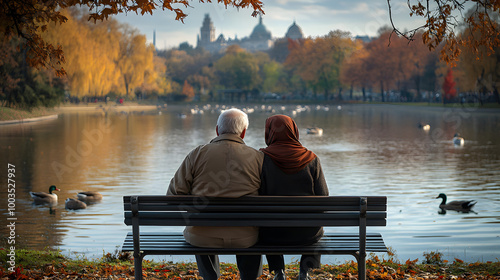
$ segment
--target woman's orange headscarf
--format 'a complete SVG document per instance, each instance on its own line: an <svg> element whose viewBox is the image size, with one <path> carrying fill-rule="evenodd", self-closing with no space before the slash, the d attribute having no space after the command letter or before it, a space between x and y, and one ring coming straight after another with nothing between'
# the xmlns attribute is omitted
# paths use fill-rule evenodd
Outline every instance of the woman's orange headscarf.
<svg viewBox="0 0 500 280"><path fill-rule="evenodd" d="M316 158L316 155L301 145L299 141L299 132L296 124L293 119L285 115L276 115L266 119L265 132L265 141L268 146L269 147L260 149L262 151L269 156L270 156L273 161L283 172L291 174L300 171L309 163Z"/></svg>

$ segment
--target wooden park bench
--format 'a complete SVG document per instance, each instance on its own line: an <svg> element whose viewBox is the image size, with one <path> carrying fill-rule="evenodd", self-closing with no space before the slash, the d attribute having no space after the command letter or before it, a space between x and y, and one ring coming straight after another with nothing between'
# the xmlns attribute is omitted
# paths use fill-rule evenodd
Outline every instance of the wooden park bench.
<svg viewBox="0 0 500 280"><path fill-rule="evenodd" d="M237 198L212 198L193 196L172 196L158 195L156 196L124 196L124 208L125 224L132 226L133 231L127 234L121 251L133 252L134 259L135 279L142 279L142 259L148 255L204 255L208 254L223 255L257 255L274 254L293 255L310 254L333 255L353 255L358 261L358 279L366 279L366 252L388 252L380 233L366 233L366 226L386 226L387 198L380 196L332 196L328 197L312 196L253 196ZM269 227L359 227L359 233L328 233L316 244L305 246L268 246L256 245L249 248L203 248L192 246L185 241L181 231L175 232L164 231L160 232L149 232L144 230L144 226L246 226Z"/></svg>

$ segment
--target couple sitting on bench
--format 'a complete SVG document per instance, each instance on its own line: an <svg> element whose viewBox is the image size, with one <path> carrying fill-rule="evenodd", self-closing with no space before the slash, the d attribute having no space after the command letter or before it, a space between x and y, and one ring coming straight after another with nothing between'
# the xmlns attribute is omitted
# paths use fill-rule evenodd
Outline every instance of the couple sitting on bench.
<svg viewBox="0 0 500 280"><path fill-rule="evenodd" d="M268 147L258 150L248 147L243 140L248 126L248 115L237 109L231 109L221 113L217 121L216 132L217 136L208 144L199 146L190 152L186 157L172 179L168 188L167 195L192 195L212 197L227 197L236 198L248 195L311 196L328 196L328 190L319 160L314 153L303 147L299 141L299 132L296 124L289 116L277 115L267 118L265 126L265 141ZM200 247L217 248L249 248L257 243L272 245L308 245L317 242L323 235L323 229L319 227L294 227L290 228L250 227L210 227L188 226L184 231L185 240L192 245ZM242 280L257 279L262 273L261 255L237 255L236 259ZM214 280L220 277L218 255L196 255L197 264L201 276L206 280ZM274 273L274 279L285 279L285 264L283 255L266 255L270 271ZM299 279L309 279L308 269L320 267L320 255L302 255L300 263Z"/></svg>

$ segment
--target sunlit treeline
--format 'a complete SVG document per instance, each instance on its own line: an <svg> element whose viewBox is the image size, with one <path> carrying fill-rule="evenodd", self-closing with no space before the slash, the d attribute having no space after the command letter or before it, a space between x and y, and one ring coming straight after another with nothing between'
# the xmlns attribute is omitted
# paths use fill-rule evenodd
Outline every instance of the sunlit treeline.
<svg viewBox="0 0 500 280"><path fill-rule="evenodd" d="M412 41L397 35L390 29L382 28L377 36L366 42L352 39L351 33L337 30L323 36L294 41L290 40L281 40L276 42L271 50L265 53L250 53L236 46L229 46L224 53L212 55L184 44L175 49L164 51L159 54L166 59L168 76L180 86L187 81L194 89L195 93L202 94L220 89L238 89L266 96L265 93L274 92L290 98L319 98L329 100L346 100L413 101L443 102L443 85L445 77L451 68L456 85L456 96L446 96L453 102L473 101L471 102L498 101L497 85L500 78L500 73L497 69L499 50L493 50L493 55L478 55L463 48L456 65L449 65L439 60L440 48L431 50L420 40L422 34L417 34Z"/></svg>
<svg viewBox="0 0 500 280"><path fill-rule="evenodd" d="M377 36L367 41L355 40L349 32L334 30L323 36L296 40L278 39L268 52L251 53L235 45L230 45L222 52L213 54L184 42L174 49L156 51L137 30L111 19L96 23L89 21L87 16L75 9L64 12L68 19L67 23L60 25L52 25L43 33L47 41L63 47L66 60L63 66L67 73L64 79L55 78L48 70L27 70L22 51L16 51L8 38L1 38L2 52L0 67L0 99L7 105L24 102L36 106L61 97L60 91L50 89L63 89L70 97L108 97L127 96L132 99L165 96L168 100L183 101L222 101L227 94L237 95L240 100L260 100L268 98L379 101L385 102L416 101L443 102L445 97L453 102L499 102L498 89L500 78L500 49L483 50L479 55L467 49L462 49L456 66L439 61L440 48L430 50L420 39L422 34L416 34L411 41L396 34L387 28L380 29ZM443 85L446 75L455 82L453 94L444 96ZM473 36L475 31L463 30L460 36Z"/></svg>
<svg viewBox="0 0 500 280"><path fill-rule="evenodd" d="M143 93L162 95L170 92L170 86L165 76L165 64L155 54L154 46L146 43L146 37L127 25L121 24L112 18L96 24L88 21L86 15L80 15L77 10L65 11L68 20L66 24L50 26L44 34L46 40L55 44L59 44L64 48L66 61L63 66L67 73L67 88L71 96L81 97L86 96L96 97L105 96L111 93L117 96L133 96L137 91Z"/></svg>

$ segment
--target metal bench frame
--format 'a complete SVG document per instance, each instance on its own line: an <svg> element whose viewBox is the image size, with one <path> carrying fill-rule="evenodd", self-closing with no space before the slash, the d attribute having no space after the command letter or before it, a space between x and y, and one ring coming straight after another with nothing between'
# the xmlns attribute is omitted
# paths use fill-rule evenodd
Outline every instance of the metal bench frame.
<svg viewBox="0 0 500 280"><path fill-rule="evenodd" d="M227 255L253 255L276 254L292 255L309 254L334 255L353 255L358 263L358 279L366 279L366 252L388 252L381 234L375 233L366 234L366 226L386 226L387 208L387 198L383 196L331 196L327 197L317 196L252 196L237 198L224 198L189 196L161 196L123 196L125 224L131 226L133 231L127 234L122 247L122 251L133 251L135 275L135 279L142 279L142 260L147 255L204 255L208 254ZM359 227L359 233L341 234L327 234L316 244L305 246L280 246L256 245L249 248L202 248L193 246L185 242L181 233L155 232L140 233L140 226L242 226L275 227Z"/></svg>

